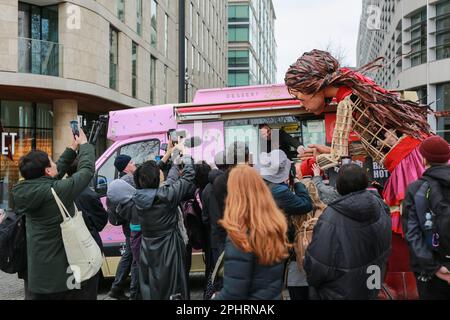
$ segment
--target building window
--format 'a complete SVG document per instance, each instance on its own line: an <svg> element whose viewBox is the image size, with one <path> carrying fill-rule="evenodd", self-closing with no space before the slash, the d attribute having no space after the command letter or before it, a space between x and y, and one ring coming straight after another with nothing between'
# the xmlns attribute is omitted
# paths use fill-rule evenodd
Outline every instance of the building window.
<svg viewBox="0 0 450 320"><path fill-rule="evenodd" d="M18 165L20 157L24 156L33 149L38 149L44 151L51 157L53 152L53 125L52 106L46 104L16 101L8 101L4 100L0 102L0 132L2 136L1 146L3 151L0 154L1 161L0 172L0 208L5 209L10 209L12 205L11 198L11 191L14 185L19 182L19 170Z"/></svg>
<svg viewBox="0 0 450 320"><path fill-rule="evenodd" d="M150 104L155 104L156 92L156 58L152 56L151 55L150 74Z"/></svg>
<svg viewBox="0 0 450 320"><path fill-rule="evenodd" d="M249 6L247 5L230 5L228 8L228 21L231 22L249 22Z"/></svg>
<svg viewBox="0 0 450 320"><path fill-rule="evenodd" d="M157 48L157 2L154 0L152 0L151 5L151 20L150 41L151 45L155 48Z"/></svg>
<svg viewBox="0 0 450 320"><path fill-rule="evenodd" d="M166 104L168 100L168 66L165 65L164 68L164 76L163 83L164 85L163 90L164 100L164 104Z"/></svg>
<svg viewBox="0 0 450 320"><path fill-rule="evenodd" d="M111 89L117 90L117 83L118 61L118 31L111 27L110 28L110 79L109 84Z"/></svg>
<svg viewBox="0 0 450 320"><path fill-rule="evenodd" d="M445 2L441 3L436 6L436 15L437 13L436 22L436 59L438 60L443 59L450 58L450 0Z"/></svg>
<svg viewBox="0 0 450 320"><path fill-rule="evenodd" d="M450 83L445 83L443 84L437 85L436 90L437 88L437 111L450 111ZM450 143L450 117L439 117L437 123L437 133Z"/></svg>
<svg viewBox="0 0 450 320"><path fill-rule="evenodd" d="M191 18L190 25L190 34L189 32L192 41L193 37L194 23L194 7L192 1L190 4L190 20Z"/></svg>
<svg viewBox="0 0 450 320"><path fill-rule="evenodd" d="M125 9L124 0L117 0L117 16L120 21L125 22Z"/></svg>
<svg viewBox="0 0 450 320"><path fill-rule="evenodd" d="M142 34L142 0L136 0L136 12L137 30L137 34L140 35Z"/></svg>
<svg viewBox="0 0 450 320"><path fill-rule="evenodd" d="M29 73L54 76L59 76L60 63L59 58L62 47L58 42L58 6L54 6L40 7L19 2L18 23L18 70L22 73Z"/></svg>
<svg viewBox="0 0 450 320"><path fill-rule="evenodd" d="M250 82L250 78L249 71L247 70L229 70L228 75L228 86L231 87L244 86L248 86Z"/></svg>
<svg viewBox="0 0 450 320"><path fill-rule="evenodd" d="M232 68L238 68L242 67L244 68L248 68L250 67L249 54L249 50L229 50L228 60L229 62L229 67Z"/></svg>
<svg viewBox="0 0 450 320"><path fill-rule="evenodd" d="M228 38L229 42L248 42L250 39L249 30L249 26L247 25L229 25Z"/></svg>
<svg viewBox="0 0 450 320"><path fill-rule="evenodd" d="M411 17L411 37L410 44L412 52L410 57L411 61L411 67L413 67L427 62L427 14L426 7L419 12L412 16Z"/></svg>
<svg viewBox="0 0 450 320"><path fill-rule="evenodd" d="M132 45L132 95L135 99L137 96L137 62L138 50L138 46L137 44L133 42Z"/></svg>
<svg viewBox="0 0 450 320"><path fill-rule="evenodd" d="M166 13L165 15L164 26L164 48L165 56L168 57L169 37L168 25L169 19L169 17Z"/></svg>

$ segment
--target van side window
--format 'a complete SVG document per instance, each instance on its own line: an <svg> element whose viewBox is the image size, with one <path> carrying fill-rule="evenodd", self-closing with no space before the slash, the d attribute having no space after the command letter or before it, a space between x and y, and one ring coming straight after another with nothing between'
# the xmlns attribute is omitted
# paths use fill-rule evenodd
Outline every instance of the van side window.
<svg viewBox="0 0 450 320"><path fill-rule="evenodd" d="M151 140L141 141L122 146L118 151L114 152L100 168L93 179L93 186L96 192L101 196L105 196L107 191L107 186L113 181L119 177L119 173L114 166L114 162L118 154L125 154L130 156L137 165L140 165L149 160L155 160L155 157L160 154L160 141L156 138Z"/></svg>
<svg viewBox="0 0 450 320"><path fill-rule="evenodd" d="M157 139L151 139L153 140L142 141L123 146L120 150L119 154L124 154L130 156L134 162L138 165L140 165L149 160L155 160L155 157L160 155L160 141Z"/></svg>

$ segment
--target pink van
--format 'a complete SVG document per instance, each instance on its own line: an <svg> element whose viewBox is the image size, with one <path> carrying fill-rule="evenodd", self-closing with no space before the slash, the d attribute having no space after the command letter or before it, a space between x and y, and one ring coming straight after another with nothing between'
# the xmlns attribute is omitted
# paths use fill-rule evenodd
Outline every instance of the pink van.
<svg viewBox="0 0 450 320"><path fill-rule="evenodd" d="M261 86L203 90L198 91L192 104L187 104L154 106L110 112L107 138L114 142L103 155L96 161L95 190L104 197L106 193L108 184L118 177L118 173L113 164L116 156L120 154L128 154L137 165L164 154L160 148L163 143L167 143L167 133L169 129L185 130L188 137L200 137L201 145L188 150L196 161L204 160L211 164L216 153L223 150L225 146L235 141L248 141L252 155L258 154L258 124L269 123L273 128L282 127L302 140L299 117L307 114L288 93L284 85L267 85ZM105 249L105 259L102 270L104 277L114 276L125 242L121 227L116 227L109 224L101 234ZM193 252L192 272L202 271L204 267L202 252ZM322 123L321 130L310 134L319 136L318 140L310 141L325 143L325 125ZM323 122L323 120L314 120L314 116L309 116L310 120L305 120L306 128L309 122Z"/></svg>

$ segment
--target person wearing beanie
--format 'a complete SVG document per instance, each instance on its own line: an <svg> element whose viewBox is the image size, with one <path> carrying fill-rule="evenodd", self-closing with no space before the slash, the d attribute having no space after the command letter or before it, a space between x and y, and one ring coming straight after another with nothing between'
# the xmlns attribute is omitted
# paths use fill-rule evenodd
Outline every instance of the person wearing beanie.
<svg viewBox="0 0 450 320"><path fill-rule="evenodd" d="M116 270L115 279L111 286L109 297L119 300L137 299L139 295L138 277L139 267L137 262L133 261L133 257L131 245L131 238L130 221L125 221L122 225L122 230L125 237L125 250L122 255ZM122 180L132 187L127 189L135 189L136 187L133 175L137 169L135 164L130 156L122 154L115 158L114 165L120 175L120 180ZM111 192L112 190L108 190L107 201L108 212L112 212L116 211L119 205ZM129 298L125 293L125 289L130 271L131 271L130 294ZM122 185L119 183L112 185L115 190L117 185ZM122 191L122 197L126 189L126 187L120 191Z"/></svg>
<svg viewBox="0 0 450 320"><path fill-rule="evenodd" d="M115 167L119 173L122 180L124 180L132 186L135 187L135 185L133 176L136 170L136 166L134 162L130 156L126 155L121 155L117 156L114 162Z"/></svg>
<svg viewBox="0 0 450 320"><path fill-rule="evenodd" d="M411 267L415 274L420 300L450 300L450 167L449 163L450 157L450 146L445 140L438 136L432 136L422 142L419 148L426 170L421 178L409 186L402 208L403 215L402 220L406 240L409 246Z"/></svg>

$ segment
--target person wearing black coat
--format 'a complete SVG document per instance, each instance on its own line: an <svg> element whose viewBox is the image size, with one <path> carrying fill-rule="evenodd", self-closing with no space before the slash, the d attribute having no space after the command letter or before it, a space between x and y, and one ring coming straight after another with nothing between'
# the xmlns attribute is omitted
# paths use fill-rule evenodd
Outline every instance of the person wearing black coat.
<svg viewBox="0 0 450 320"><path fill-rule="evenodd" d="M368 180L366 172L357 165L346 165L340 169L337 181L337 190L342 197L329 205L319 219L313 231L313 238L305 254L304 268L307 274L308 283L312 289L312 298L326 300L365 300L377 298L386 269L387 262L391 251L391 222L389 209L377 193L367 190Z"/></svg>
<svg viewBox="0 0 450 320"><path fill-rule="evenodd" d="M174 295L180 295L182 300L188 299L188 283L185 270L186 258L186 248L178 226L178 206L183 199L191 189L194 182L195 173L191 158L183 157L184 168L181 177L178 173L178 169L174 166L163 184L159 186L164 179L163 174L154 160L143 164L136 177L138 191L135 196L134 200L141 225L142 237L140 257L139 280L142 300L168 300ZM182 149L182 143L176 147Z"/></svg>
<svg viewBox="0 0 450 320"><path fill-rule="evenodd" d="M447 208L447 217L450 203L450 167L449 163L450 155L450 149L448 143L436 135L425 140L420 146L419 150L423 157L426 170L421 178L410 185L402 205L402 220L405 237L409 247L411 268L415 275L420 300L450 300L450 258L448 254L450 247L450 231L445 223L445 212ZM438 220L430 213L434 213L436 218L440 215L444 227L438 225ZM439 243L436 247L436 230ZM443 234L442 229L447 230Z"/></svg>

